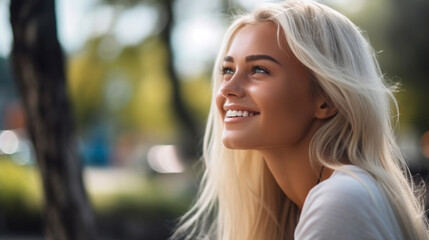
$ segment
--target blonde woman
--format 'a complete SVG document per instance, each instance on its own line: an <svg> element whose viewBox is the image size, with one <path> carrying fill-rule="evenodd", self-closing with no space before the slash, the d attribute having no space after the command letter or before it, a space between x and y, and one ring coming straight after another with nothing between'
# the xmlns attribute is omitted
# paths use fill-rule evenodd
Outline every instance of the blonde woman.
<svg viewBox="0 0 429 240"><path fill-rule="evenodd" d="M257 9L235 21L228 30L216 61L214 74L213 97L204 143L204 155L205 169L199 197L194 206L183 218L172 239L217 239L221 240L330 239L429 239L423 207L410 180L409 172L395 142L391 124L390 102L397 109L392 90L384 81L372 48L357 27L343 15L321 4L305 1L288 1L281 4L273 4Z"/></svg>

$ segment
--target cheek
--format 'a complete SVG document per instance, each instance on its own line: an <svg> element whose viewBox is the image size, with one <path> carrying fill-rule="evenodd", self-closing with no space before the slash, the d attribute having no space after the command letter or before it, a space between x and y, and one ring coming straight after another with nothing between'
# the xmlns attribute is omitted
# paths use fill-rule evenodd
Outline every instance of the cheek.
<svg viewBox="0 0 429 240"><path fill-rule="evenodd" d="M264 96L266 100L260 103L263 104L264 113L262 116L261 122L263 131L266 136L270 136L273 142L288 142L290 143L300 141L306 134L314 118L312 111L313 107L311 102L307 95L296 91L283 91L270 95L272 96Z"/></svg>
<svg viewBox="0 0 429 240"><path fill-rule="evenodd" d="M224 112L223 108L226 100L220 92L218 91L217 95L216 96L216 104L218 112L222 117L223 119Z"/></svg>

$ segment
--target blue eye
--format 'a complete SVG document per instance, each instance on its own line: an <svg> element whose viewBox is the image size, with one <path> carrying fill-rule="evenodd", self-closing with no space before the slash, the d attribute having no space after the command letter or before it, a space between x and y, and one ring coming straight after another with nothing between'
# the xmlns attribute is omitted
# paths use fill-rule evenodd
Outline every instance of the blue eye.
<svg viewBox="0 0 429 240"><path fill-rule="evenodd" d="M234 74L234 72L231 68L225 67L224 66L221 70L221 74L223 75L232 74L230 75Z"/></svg>
<svg viewBox="0 0 429 240"><path fill-rule="evenodd" d="M258 66L253 66L252 68L252 72L255 74L269 74L269 71L262 67Z"/></svg>

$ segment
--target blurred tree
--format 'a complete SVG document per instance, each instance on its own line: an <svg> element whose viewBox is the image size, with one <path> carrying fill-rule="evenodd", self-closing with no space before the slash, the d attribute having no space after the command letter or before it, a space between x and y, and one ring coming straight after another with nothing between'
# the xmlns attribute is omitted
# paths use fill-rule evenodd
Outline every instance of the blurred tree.
<svg viewBox="0 0 429 240"><path fill-rule="evenodd" d="M244 7L237 2L238 1L226 0L221 0L222 12L226 14L229 17L231 17L245 11ZM231 20L229 19L223 19L226 20ZM228 24L229 26L229 21Z"/></svg>
<svg viewBox="0 0 429 240"><path fill-rule="evenodd" d="M12 0L10 7L10 17L14 37L11 58L16 81L19 89L27 117L27 129L35 148L38 165L40 169L44 189L45 207L45 223L46 239L62 240L67 239L95 239L95 225L93 216L82 181L82 166L76 152L74 129L65 84L64 58L57 37L54 0L36 0L32 1L18 0Z"/></svg>
<svg viewBox="0 0 429 240"><path fill-rule="evenodd" d="M174 13L173 8L174 0L163 0L162 3L165 10L165 14L164 16L166 25L161 32L161 37L163 41L166 45L167 51L167 69L172 88L172 105L181 126L183 136L185 140L182 146L185 150L185 154L191 157L199 154L196 149L199 149L198 142L201 135L200 130L195 120L191 115L181 95L181 86L179 78L173 64L174 54L172 44L172 37L171 37L174 25Z"/></svg>
<svg viewBox="0 0 429 240"><path fill-rule="evenodd" d="M171 96L171 108L178 122L179 132L181 141L178 143L186 156L185 159L192 159L198 155L199 155L197 146L201 136L202 136L202 131L197 121L191 113L189 107L184 99L182 88L182 82L173 64L174 54L172 43L172 34L175 23L174 8L175 0L169 0L156 1L152 0L102 0L103 3L112 6L117 10L122 10L134 7L140 4L144 4L148 6L152 6L157 9L160 16L160 27L159 38L166 50L165 55L165 73L170 84Z"/></svg>
<svg viewBox="0 0 429 240"><path fill-rule="evenodd" d="M429 33L427 23L429 23L429 1L425 0L414 0L410 1L394 0L392 6L392 10L390 22L387 26L389 37L389 43L395 54L393 57L397 61L393 61L392 67L389 71L401 77L406 85L405 90L414 92L408 95L415 99L416 107L416 112L412 123L419 132L423 132L429 130L429 109L427 105L429 101L429 96L427 92L429 89L429 83L428 79L429 75L429 48L428 44L429 40ZM413 107L407 105L402 108L406 108Z"/></svg>
<svg viewBox="0 0 429 240"><path fill-rule="evenodd" d="M9 62L5 59L0 57L0 80L1 78L0 85L0 115L5 113L1 110L6 111L7 107L9 103L16 100L17 98L15 89L13 85L13 80L10 74L9 67ZM6 126L5 120L4 118L0 118L0 129L4 129L10 126Z"/></svg>

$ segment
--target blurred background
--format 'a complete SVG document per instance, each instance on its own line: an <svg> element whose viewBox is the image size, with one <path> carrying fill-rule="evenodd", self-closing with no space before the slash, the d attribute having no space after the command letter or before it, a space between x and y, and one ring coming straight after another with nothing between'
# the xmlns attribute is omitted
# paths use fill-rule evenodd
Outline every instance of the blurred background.
<svg viewBox="0 0 429 240"><path fill-rule="evenodd" d="M79 153L84 164L84 184L94 210L100 239L167 239L178 217L189 207L196 193L200 174L198 161L203 133L211 95L210 77L215 56L225 30L234 14L249 10L266 1L250 0L164 0L56 0L56 11L58 36L66 57L67 90L71 98L74 120L77 126ZM326 0L322 2L341 12L366 31L379 59L382 69L389 81L400 82L402 90L396 94L400 109L400 125L398 129L398 141L413 173L418 181L427 180L429 165L429 51L429 0ZM26 119L11 69L10 59L12 36L9 18L9 0L0 0L0 239L43 239L43 225L42 216L44 200L40 173L36 163L34 151L25 128Z"/></svg>

